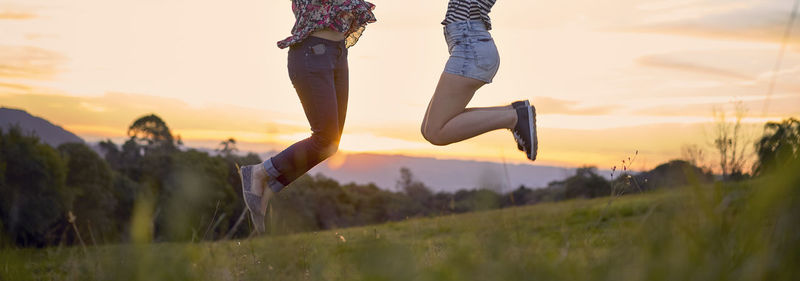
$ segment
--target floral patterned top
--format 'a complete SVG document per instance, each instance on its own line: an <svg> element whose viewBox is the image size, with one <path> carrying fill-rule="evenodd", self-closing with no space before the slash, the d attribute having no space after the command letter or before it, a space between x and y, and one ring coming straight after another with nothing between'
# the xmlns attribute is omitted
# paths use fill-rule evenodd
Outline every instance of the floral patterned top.
<svg viewBox="0 0 800 281"><path fill-rule="evenodd" d="M277 43L279 48L283 49L302 41L312 33L323 28L328 28L338 32L342 32L346 34L346 45L348 48L355 45L368 23L374 23L376 19L372 11L375 7L375 5L364 0L292 0L292 7L296 20L291 36Z"/></svg>

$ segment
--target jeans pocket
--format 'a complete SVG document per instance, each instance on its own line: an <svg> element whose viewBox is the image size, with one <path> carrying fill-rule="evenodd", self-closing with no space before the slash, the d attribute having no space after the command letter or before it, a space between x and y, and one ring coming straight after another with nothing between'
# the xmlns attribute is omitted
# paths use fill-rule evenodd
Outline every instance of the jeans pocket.
<svg viewBox="0 0 800 281"><path fill-rule="evenodd" d="M332 53L334 50L323 44L316 44L318 45L311 46L306 49L305 56L305 61L306 67L310 72L319 71L331 71L334 67L332 57L333 57Z"/></svg>
<svg viewBox="0 0 800 281"><path fill-rule="evenodd" d="M479 38L474 45L475 52L476 56L476 64L478 68L488 71L492 72L496 71L499 67L499 53L495 44L492 38Z"/></svg>

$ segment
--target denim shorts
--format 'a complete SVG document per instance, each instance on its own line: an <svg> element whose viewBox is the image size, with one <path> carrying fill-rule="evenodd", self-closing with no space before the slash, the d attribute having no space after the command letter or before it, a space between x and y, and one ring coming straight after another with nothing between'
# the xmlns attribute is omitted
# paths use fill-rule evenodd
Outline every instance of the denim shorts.
<svg viewBox="0 0 800 281"><path fill-rule="evenodd" d="M444 26L444 33L446 41L448 45L450 56L445 66L445 72L482 81L486 83L491 83L499 68L500 60L498 51L491 35L487 30L483 22L479 20L470 20L451 23Z"/></svg>

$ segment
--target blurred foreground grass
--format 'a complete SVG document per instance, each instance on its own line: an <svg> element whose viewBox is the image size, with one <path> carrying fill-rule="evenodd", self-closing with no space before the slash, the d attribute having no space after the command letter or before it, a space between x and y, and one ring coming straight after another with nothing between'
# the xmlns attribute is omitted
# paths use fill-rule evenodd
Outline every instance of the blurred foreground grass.
<svg viewBox="0 0 800 281"><path fill-rule="evenodd" d="M800 177L795 169L788 169L783 173L741 183L695 186L611 199L578 200L467 214L412 220L396 223L285 236L265 236L242 240L194 243L147 243L90 247L85 253L82 248L4 249L0 255L0 280L385 280L795 280L800 274Z"/></svg>

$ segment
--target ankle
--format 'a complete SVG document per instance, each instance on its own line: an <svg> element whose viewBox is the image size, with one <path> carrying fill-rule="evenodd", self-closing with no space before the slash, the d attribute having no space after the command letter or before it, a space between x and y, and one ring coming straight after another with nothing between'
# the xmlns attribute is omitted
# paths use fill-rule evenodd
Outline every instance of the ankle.
<svg viewBox="0 0 800 281"><path fill-rule="evenodd" d="M512 130L515 128L518 122L518 117L517 110L512 108L508 112L510 113L509 118L509 123L507 123L507 127L505 128Z"/></svg>

